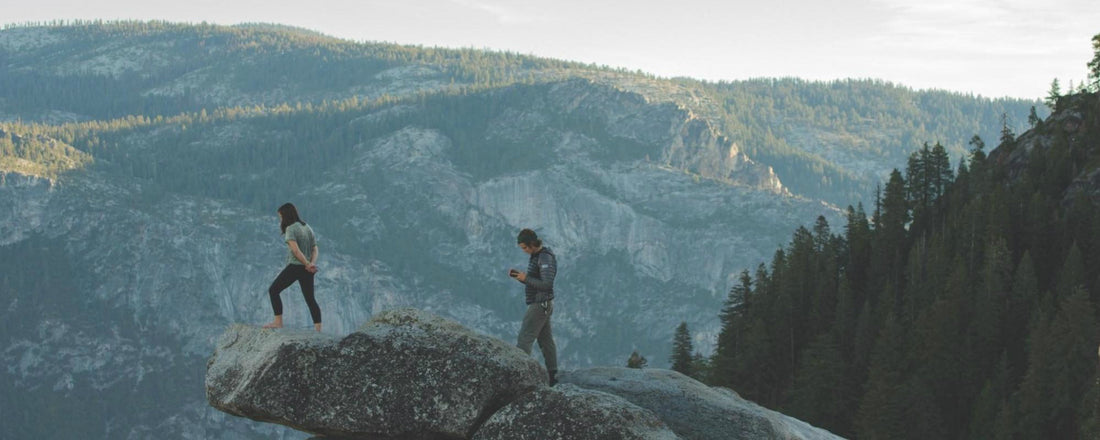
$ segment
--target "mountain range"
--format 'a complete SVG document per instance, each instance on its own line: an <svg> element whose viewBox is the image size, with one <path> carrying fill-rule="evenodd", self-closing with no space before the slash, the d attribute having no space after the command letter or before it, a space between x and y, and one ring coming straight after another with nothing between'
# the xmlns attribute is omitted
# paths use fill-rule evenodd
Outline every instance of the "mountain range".
<svg viewBox="0 0 1100 440"><path fill-rule="evenodd" d="M713 348L722 302L742 269L751 269L787 240L791 230L820 216L839 226L845 205L873 202L877 183L924 143L942 143L954 158L962 156L973 134L994 140L1002 127L1022 132L1031 102L914 90L874 79L822 83L780 78L711 83L500 52L430 48L344 41L301 29L269 25L218 26L146 22L79 22L8 27L0 32L0 150L0 251L9 256L0 280L3 438L269 437L297 435L225 417L205 405L201 375L214 340L230 323L270 320L266 289L284 261L275 208L291 200L317 233L321 252L318 294L327 333L346 334L380 311L409 306L446 316L478 331L510 340L518 332L523 289L507 277L507 269L527 264L514 239L520 228L534 228L560 258L554 331L563 368L622 364L634 349L663 366L677 323L688 322L700 353ZM283 294L289 326L308 326L306 310L293 287Z"/></svg>

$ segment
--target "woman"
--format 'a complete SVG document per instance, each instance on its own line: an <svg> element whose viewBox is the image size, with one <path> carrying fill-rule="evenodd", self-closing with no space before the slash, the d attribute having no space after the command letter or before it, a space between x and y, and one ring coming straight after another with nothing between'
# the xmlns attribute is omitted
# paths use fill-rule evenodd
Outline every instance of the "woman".
<svg viewBox="0 0 1100 440"><path fill-rule="evenodd" d="M283 328L282 307L280 293L292 284L297 281L307 303L316 331L321 332L321 315L319 307L314 297L314 275L318 270L315 264L318 254L318 249L312 229L301 219L294 205L287 203L278 208L281 229L283 233L284 240L288 246L287 265L269 287L269 294L275 316L273 321L263 326L265 328Z"/></svg>

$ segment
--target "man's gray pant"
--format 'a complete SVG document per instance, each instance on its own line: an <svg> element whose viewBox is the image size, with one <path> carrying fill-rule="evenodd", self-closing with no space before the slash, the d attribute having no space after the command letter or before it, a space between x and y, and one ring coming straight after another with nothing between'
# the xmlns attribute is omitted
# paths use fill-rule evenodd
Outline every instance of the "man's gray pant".
<svg viewBox="0 0 1100 440"><path fill-rule="evenodd" d="M553 301L529 304L518 336L518 347L527 353L531 353L533 341L537 340L545 361L547 371L557 371L556 346L552 336L550 318L553 312Z"/></svg>

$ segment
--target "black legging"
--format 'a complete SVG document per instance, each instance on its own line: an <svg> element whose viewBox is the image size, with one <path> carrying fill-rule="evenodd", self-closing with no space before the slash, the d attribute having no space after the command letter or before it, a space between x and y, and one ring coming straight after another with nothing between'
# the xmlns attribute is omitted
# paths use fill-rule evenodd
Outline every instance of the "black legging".
<svg viewBox="0 0 1100 440"><path fill-rule="evenodd" d="M321 314L320 309L314 297L314 274L305 269L305 265L288 264L280 273L269 287L269 294L273 309L276 316L282 315L282 303L280 297L280 293L296 281L298 282L310 311L311 316L315 324L321 323Z"/></svg>

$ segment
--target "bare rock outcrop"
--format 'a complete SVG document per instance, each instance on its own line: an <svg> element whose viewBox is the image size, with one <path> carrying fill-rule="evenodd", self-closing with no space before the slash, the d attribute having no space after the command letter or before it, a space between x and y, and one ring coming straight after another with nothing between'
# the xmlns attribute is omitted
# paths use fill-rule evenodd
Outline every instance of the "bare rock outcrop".
<svg viewBox="0 0 1100 440"><path fill-rule="evenodd" d="M829 432L796 419L762 407L744 399L728 389L710 387L675 371L656 369L636 369L616 367L599 367L560 373L559 380L563 383L573 384L583 388L602 391L619 396L634 404L653 412L681 437L688 440L751 439L828 440L841 438Z"/></svg>
<svg viewBox="0 0 1100 440"><path fill-rule="evenodd" d="M382 313L343 339L306 331L270 330L236 324L222 336L207 368L206 387L209 404L224 412L261 421L277 423L314 434L343 438L437 439L468 438L482 422L506 404L546 383L546 372L533 358L500 340L475 333L458 324L425 312L408 309Z"/></svg>
<svg viewBox="0 0 1100 440"><path fill-rule="evenodd" d="M680 438L651 412L628 402L620 397L599 391L589 390L570 385L560 385L554 388L541 388L520 398L491 417L474 436L472 440L550 440L555 439L588 440L675 440Z"/></svg>
<svg viewBox="0 0 1100 440"><path fill-rule="evenodd" d="M455 322L420 310L406 309L381 313L344 338L303 330L273 330L238 324L224 332L207 366L206 391L210 406L230 414L287 426L325 438L353 439L432 440L553 440L703 440L737 438L808 440L830 440L838 438L829 432L746 401L730 390L709 387L681 374L666 370L603 367L559 372L560 385L548 388L546 372L534 358L498 339L476 333Z"/></svg>

